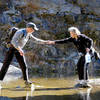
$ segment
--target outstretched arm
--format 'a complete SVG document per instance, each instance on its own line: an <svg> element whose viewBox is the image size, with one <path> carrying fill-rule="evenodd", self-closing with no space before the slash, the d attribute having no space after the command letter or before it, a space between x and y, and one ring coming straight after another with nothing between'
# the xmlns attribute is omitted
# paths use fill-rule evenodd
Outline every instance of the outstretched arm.
<svg viewBox="0 0 100 100"><path fill-rule="evenodd" d="M40 39L35 37L31 34L31 37L37 42L35 43L43 44L47 44L48 41Z"/></svg>
<svg viewBox="0 0 100 100"><path fill-rule="evenodd" d="M67 38L59 40L50 41L50 40L46 43L48 44L61 44L69 42L72 42L73 41L71 37Z"/></svg>

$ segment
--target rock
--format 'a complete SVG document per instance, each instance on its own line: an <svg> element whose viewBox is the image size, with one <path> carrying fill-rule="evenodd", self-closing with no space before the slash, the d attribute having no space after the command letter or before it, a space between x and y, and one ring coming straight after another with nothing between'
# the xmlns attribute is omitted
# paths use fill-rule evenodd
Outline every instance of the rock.
<svg viewBox="0 0 100 100"><path fill-rule="evenodd" d="M9 81L18 79L22 77L22 73L21 69L18 68L12 65L10 65L8 69L7 74L5 76L4 81ZM0 70L2 66L2 63L0 63Z"/></svg>
<svg viewBox="0 0 100 100"><path fill-rule="evenodd" d="M61 6L60 11L61 12L67 12L77 14L81 14L81 12L80 7L76 6L72 4L68 3L68 4Z"/></svg>
<svg viewBox="0 0 100 100"><path fill-rule="evenodd" d="M5 24L10 23L8 24L12 25L16 23L19 23L21 20L20 12L16 10L12 9L11 10L5 11L3 13L1 22Z"/></svg>
<svg viewBox="0 0 100 100"><path fill-rule="evenodd" d="M39 18L35 17L33 19L34 23L39 24L41 24L41 20Z"/></svg>
<svg viewBox="0 0 100 100"><path fill-rule="evenodd" d="M98 30L100 33L100 22L94 22L96 30ZM100 34L98 35L99 37L100 35Z"/></svg>
<svg viewBox="0 0 100 100"><path fill-rule="evenodd" d="M78 5L81 5L82 7L86 7L90 10L90 14L92 11L92 13L97 15L100 16L100 0L79 0L77 1Z"/></svg>
<svg viewBox="0 0 100 100"><path fill-rule="evenodd" d="M27 0L26 1L24 0L19 1L17 0L13 0L12 2L13 6L26 6L28 2Z"/></svg>

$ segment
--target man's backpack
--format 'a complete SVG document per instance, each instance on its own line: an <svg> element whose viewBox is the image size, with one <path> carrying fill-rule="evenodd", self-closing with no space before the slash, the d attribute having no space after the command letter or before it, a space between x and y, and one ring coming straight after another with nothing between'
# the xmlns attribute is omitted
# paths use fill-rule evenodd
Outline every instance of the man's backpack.
<svg viewBox="0 0 100 100"><path fill-rule="evenodd" d="M11 47L11 41L13 37L16 32L16 30L17 32L19 28L15 27L11 27L13 28L10 28L8 34L7 35L6 44L7 48Z"/></svg>

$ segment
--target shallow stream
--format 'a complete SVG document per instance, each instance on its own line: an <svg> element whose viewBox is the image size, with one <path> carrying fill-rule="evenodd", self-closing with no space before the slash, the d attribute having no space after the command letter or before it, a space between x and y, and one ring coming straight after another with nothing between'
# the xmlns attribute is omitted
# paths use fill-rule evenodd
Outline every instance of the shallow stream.
<svg viewBox="0 0 100 100"><path fill-rule="evenodd" d="M100 81L99 77L98 79L91 79L90 82L91 86L92 84L92 88L84 88L86 89L78 88L74 88L74 87L77 82L77 78L75 77L71 77L67 78L33 78L30 80L35 82L34 83L31 88L25 88L24 81L21 79L15 81L15 80L13 81L0 83L2 84L2 89L0 91L0 100L100 100L99 97L100 99Z"/></svg>

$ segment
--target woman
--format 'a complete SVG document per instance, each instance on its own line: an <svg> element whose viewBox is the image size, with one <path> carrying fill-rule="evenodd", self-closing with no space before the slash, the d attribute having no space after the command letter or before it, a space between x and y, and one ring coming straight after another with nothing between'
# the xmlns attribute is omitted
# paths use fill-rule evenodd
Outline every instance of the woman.
<svg viewBox="0 0 100 100"><path fill-rule="evenodd" d="M48 41L48 44L60 44L64 43L73 42L77 49L79 53L80 55L81 53L80 58L77 64L78 74L78 75L80 82L79 84L82 86L83 86L83 82L84 78L86 80L88 80L88 75L87 70L86 68L86 72L84 72L84 68L86 63L86 59L85 58L87 53L89 53L92 47L93 43L92 39L83 34L81 34L78 28L74 27L70 27L68 30L70 34L70 37L68 38L62 39L62 40ZM87 84L84 85L87 86Z"/></svg>

